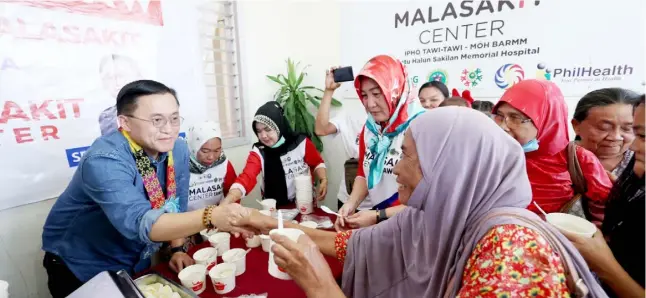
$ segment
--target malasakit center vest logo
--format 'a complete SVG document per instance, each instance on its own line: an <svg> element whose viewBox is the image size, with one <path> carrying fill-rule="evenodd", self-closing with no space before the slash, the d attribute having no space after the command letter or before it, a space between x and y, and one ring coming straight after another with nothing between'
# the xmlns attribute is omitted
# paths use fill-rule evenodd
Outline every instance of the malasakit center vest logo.
<svg viewBox="0 0 646 298"><path fill-rule="evenodd" d="M523 69L520 65L516 64L509 63L503 65L496 71L494 79L496 85L500 88L505 90L525 79L525 74Z"/></svg>

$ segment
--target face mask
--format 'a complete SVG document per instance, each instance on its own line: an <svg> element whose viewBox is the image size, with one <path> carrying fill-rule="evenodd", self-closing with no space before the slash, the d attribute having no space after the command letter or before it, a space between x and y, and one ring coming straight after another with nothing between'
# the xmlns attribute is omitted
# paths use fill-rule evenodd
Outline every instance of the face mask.
<svg viewBox="0 0 646 298"><path fill-rule="evenodd" d="M522 146L523 149L525 153L532 152L538 150L539 146L539 141L538 143L537 139L532 139L532 140Z"/></svg>
<svg viewBox="0 0 646 298"><path fill-rule="evenodd" d="M276 148L280 146L285 143L285 141L284 137L281 137L275 144L270 147L272 148Z"/></svg>

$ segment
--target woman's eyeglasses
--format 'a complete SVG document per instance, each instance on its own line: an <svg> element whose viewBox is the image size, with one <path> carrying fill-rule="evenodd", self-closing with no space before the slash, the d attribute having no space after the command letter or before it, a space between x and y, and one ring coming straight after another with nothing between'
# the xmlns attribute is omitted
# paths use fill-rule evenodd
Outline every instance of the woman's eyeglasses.
<svg viewBox="0 0 646 298"><path fill-rule="evenodd" d="M135 116L130 115L126 115L127 117L143 121L150 122L154 127L159 128L163 127L164 126L168 123L172 126L176 126L174 127L180 126L184 119L183 117L179 116L172 116L169 118L164 117L160 116L156 116L150 119L145 119L139 118Z"/></svg>
<svg viewBox="0 0 646 298"><path fill-rule="evenodd" d="M504 123L508 126L513 127L517 127L525 123L531 122L532 120L527 118L523 118L519 116L515 115L505 116L497 114L492 114L491 116L494 121L499 125L503 123Z"/></svg>

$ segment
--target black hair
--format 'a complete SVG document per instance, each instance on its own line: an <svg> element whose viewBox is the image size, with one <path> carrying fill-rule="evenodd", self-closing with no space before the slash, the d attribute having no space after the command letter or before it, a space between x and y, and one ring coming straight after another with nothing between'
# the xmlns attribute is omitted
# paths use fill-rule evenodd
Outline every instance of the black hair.
<svg viewBox="0 0 646 298"><path fill-rule="evenodd" d="M488 101L483 101L477 100L472 103L472 108L479 111L487 113L491 113L493 109L494 105L492 102Z"/></svg>
<svg viewBox="0 0 646 298"><path fill-rule="evenodd" d="M134 111L136 109L137 99L142 96L160 94L171 94L175 98L179 107L179 102L177 99L177 95L175 90L159 82L151 80L138 80L127 84L121 89L117 97L116 107L117 109L117 115L131 115Z"/></svg>
<svg viewBox="0 0 646 298"><path fill-rule="evenodd" d="M444 97L445 99L449 97L449 91L447 86L443 83L442 82L433 80L425 83L419 88L418 95L420 94L423 89L427 88L434 87L440 91Z"/></svg>
<svg viewBox="0 0 646 298"><path fill-rule="evenodd" d="M646 103L646 94L642 94L640 97L639 104L638 102L637 107L638 105L642 105Z"/></svg>
<svg viewBox="0 0 646 298"><path fill-rule="evenodd" d="M453 96L455 97L451 97L443 101L439 106L439 107L452 106L460 106L467 107L469 106L467 100L463 98L458 96Z"/></svg>
<svg viewBox="0 0 646 298"><path fill-rule="evenodd" d="M592 91L583 96L578 102L574 112L573 119L580 122L584 121L587 117L590 109L597 107L602 107L615 104L621 104L634 105L638 103L639 99L639 95L633 91L621 88L605 88Z"/></svg>

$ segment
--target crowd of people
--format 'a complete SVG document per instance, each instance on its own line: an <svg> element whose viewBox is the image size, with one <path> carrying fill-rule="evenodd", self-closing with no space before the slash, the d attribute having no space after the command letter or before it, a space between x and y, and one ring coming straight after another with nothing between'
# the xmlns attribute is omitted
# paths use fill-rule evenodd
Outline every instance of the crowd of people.
<svg viewBox="0 0 646 298"><path fill-rule="evenodd" d="M580 99L570 122L563 93L553 81L525 79L508 89L496 103L474 100L468 90L460 93L435 80L413 89L405 66L393 57L381 55L370 59L354 79L354 86L366 112L362 117L346 112L330 118L332 96L340 84L333 80L334 67L327 70L324 92L316 118L315 131L319 136L339 135L344 146L345 174L338 190L339 210L334 232L307 228L286 222L285 226L306 232L297 242L272 234L275 263L288 272L310 297L644 297L645 232L644 207L645 95L618 88L595 89ZM301 175L313 176L314 200L324 200L329 182L324 160L308 136L293 131L279 103L270 100L258 109L251 124L258 141L252 146L242 172L237 174L222 150L222 137L217 121L199 122L189 129L186 141L177 138L182 123L176 91L156 81L140 80L125 85L118 94L115 107L119 126L97 139L84 156L66 190L60 195L46 220L43 234L44 266L47 270L49 290L54 297L65 297L95 275L104 270L138 272L159 261L167 261L176 272L194 263L186 251L201 238L195 236L203 228L217 228L243 238L277 228L277 220L238 203L255 188L258 175L262 175L261 196L276 199L278 208L295 202L295 178ZM570 213L596 224L599 230L590 238L558 230L543 220L540 211ZM336 282L321 254L335 257L344 264L342 283ZM572 124L576 137L571 141L568 124Z"/></svg>

